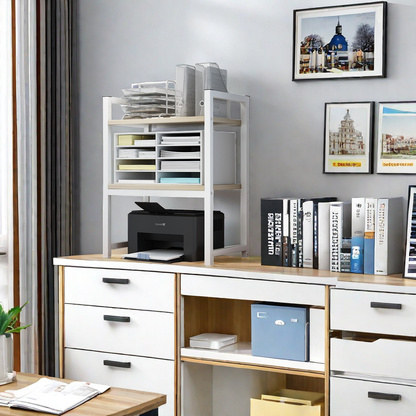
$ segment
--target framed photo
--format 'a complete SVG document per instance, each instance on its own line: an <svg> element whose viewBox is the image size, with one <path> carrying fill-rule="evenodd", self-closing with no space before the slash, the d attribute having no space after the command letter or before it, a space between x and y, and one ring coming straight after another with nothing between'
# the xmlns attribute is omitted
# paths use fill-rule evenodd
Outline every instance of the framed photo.
<svg viewBox="0 0 416 416"><path fill-rule="evenodd" d="M379 103L378 130L377 137L377 173L408 174L416 174L416 102L386 102L384 103Z"/></svg>
<svg viewBox="0 0 416 416"><path fill-rule="evenodd" d="M409 186L408 203L408 210L406 230L405 262L404 267L403 277L408 278L412 278L416 279L416 186L412 185Z"/></svg>
<svg viewBox="0 0 416 416"><path fill-rule="evenodd" d="M354 103L325 103L324 159L324 173L372 173L373 123L374 102L358 102Z"/></svg>
<svg viewBox="0 0 416 416"><path fill-rule="evenodd" d="M378 77L385 77L387 10L387 1L331 7L324 7L308 9L294 10L293 75L292 81L303 80Z"/></svg>

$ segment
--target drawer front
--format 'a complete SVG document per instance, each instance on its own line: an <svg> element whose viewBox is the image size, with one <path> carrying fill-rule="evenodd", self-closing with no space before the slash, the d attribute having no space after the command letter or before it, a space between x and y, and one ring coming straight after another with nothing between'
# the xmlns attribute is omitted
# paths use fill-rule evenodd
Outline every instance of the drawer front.
<svg viewBox="0 0 416 416"><path fill-rule="evenodd" d="M416 295L409 295L359 291L355 291L331 289L331 315L330 320L331 329L373 333L409 336L416 336Z"/></svg>
<svg viewBox="0 0 416 416"><path fill-rule="evenodd" d="M65 303L69 303L113 307L164 311L167 312L173 312L175 303L175 275L168 273L100 269L69 267L65 267Z"/></svg>
<svg viewBox="0 0 416 416"><path fill-rule="evenodd" d="M416 388L408 386L386 383L382 383L340 378L341 377L331 377L330 388L330 407L331 415L338 416L411 416L416 415Z"/></svg>
<svg viewBox="0 0 416 416"><path fill-rule="evenodd" d="M416 380L416 342L399 340L379 339L373 342L367 342L352 340L331 338L331 370L352 373L395 378Z"/></svg>
<svg viewBox="0 0 416 416"><path fill-rule="evenodd" d="M74 305L67 305L65 307L65 346L75 348L116 353L121 353L169 359L174 359L174 315L171 313L142 311Z"/></svg>
<svg viewBox="0 0 416 416"><path fill-rule="evenodd" d="M189 275L185 274L181 276L181 295L210 297L259 301L264 301L321 306L325 306L325 287L321 285L275 282L261 280L219 277L210 276Z"/></svg>
<svg viewBox="0 0 416 416"><path fill-rule="evenodd" d="M100 353L85 351L65 349L65 377L70 379L87 381L122 388L151 392L161 393L167 395L167 403L159 408L159 416L174 416L174 362L172 361L122 355ZM118 367L114 365L104 365L104 359L109 364L114 364L125 365L130 364L130 368Z"/></svg>

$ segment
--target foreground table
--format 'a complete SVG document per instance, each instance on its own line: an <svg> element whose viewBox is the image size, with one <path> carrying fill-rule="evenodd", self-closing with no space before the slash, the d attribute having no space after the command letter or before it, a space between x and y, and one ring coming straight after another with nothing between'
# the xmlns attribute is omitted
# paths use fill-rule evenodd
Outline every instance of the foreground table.
<svg viewBox="0 0 416 416"><path fill-rule="evenodd" d="M111 387L110 389L72 410L65 413L65 415L72 416L136 416L153 410L166 403L166 395ZM45 376L23 373L18 373L16 381L9 384L0 386L0 391L21 389L35 382ZM51 415L46 413L19 409L11 409L7 407L0 407L0 415L21 416L42 416ZM73 380L59 379L65 382L70 382Z"/></svg>

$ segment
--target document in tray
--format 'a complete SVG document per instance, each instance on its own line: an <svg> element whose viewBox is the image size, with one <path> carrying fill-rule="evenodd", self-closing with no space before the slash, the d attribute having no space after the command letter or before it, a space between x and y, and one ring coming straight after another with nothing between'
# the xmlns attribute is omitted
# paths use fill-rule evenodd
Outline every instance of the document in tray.
<svg viewBox="0 0 416 416"><path fill-rule="evenodd" d="M131 253L122 256L122 258L127 259L136 260L159 261L172 261L181 259L184 253L183 250L177 249L152 249L154 250L149 250Z"/></svg>
<svg viewBox="0 0 416 416"><path fill-rule="evenodd" d="M0 405L15 408L20 408L54 414L60 415L78 406L96 396L106 391L109 387L104 385L82 382L76 382L66 383L62 381L46 378L41 378L40 380L24 388L17 390L7 390L0 393Z"/></svg>

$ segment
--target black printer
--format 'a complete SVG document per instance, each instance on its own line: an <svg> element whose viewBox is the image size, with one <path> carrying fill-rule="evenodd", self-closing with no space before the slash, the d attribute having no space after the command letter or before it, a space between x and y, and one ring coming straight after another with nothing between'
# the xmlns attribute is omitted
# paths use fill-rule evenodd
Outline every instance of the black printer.
<svg viewBox="0 0 416 416"><path fill-rule="evenodd" d="M148 250L159 249L183 249L183 261L200 261L204 259L204 211L200 210L186 210L166 209L154 202L135 202L143 210L137 210L131 211L128 215L128 252L131 253ZM214 249L224 247L224 214L219 211L213 211L213 245Z"/></svg>

